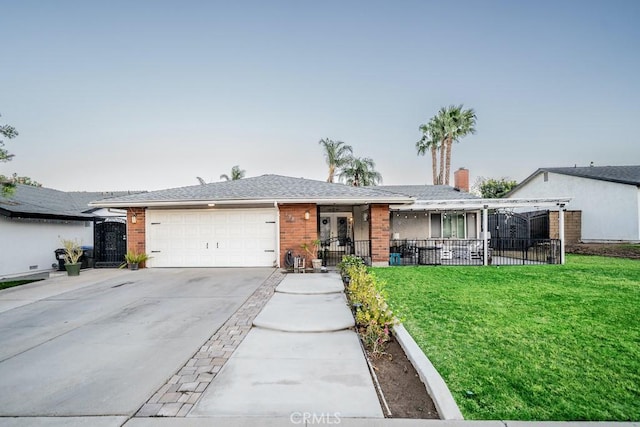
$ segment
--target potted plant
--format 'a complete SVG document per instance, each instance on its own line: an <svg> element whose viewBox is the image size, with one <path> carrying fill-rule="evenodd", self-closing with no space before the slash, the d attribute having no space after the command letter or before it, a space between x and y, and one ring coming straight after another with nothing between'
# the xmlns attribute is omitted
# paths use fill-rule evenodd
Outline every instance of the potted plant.
<svg viewBox="0 0 640 427"><path fill-rule="evenodd" d="M76 240L64 239L63 238L62 243L64 250L63 258L65 263L64 265L69 277L70 276L79 276L80 272L81 263L79 261L80 257L83 255L83 251L79 243Z"/></svg>
<svg viewBox="0 0 640 427"><path fill-rule="evenodd" d="M320 272L322 267L322 260L317 257L318 250L322 242L318 239L316 239L308 243L304 243L300 246L310 255L314 272Z"/></svg>
<svg viewBox="0 0 640 427"><path fill-rule="evenodd" d="M150 257L146 253L142 252L143 253L138 253L134 251L128 251L125 255L126 264L130 270L139 270L139 264L147 261Z"/></svg>

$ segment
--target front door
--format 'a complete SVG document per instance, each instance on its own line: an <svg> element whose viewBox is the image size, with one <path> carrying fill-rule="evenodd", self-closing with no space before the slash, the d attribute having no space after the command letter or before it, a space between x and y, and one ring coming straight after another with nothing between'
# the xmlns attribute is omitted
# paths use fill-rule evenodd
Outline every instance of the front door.
<svg viewBox="0 0 640 427"><path fill-rule="evenodd" d="M321 243L321 247L320 256L323 260L323 265L333 266L340 262L343 255L350 254L353 252L353 215L349 212L341 212L337 213L322 213L320 216L319 231Z"/></svg>

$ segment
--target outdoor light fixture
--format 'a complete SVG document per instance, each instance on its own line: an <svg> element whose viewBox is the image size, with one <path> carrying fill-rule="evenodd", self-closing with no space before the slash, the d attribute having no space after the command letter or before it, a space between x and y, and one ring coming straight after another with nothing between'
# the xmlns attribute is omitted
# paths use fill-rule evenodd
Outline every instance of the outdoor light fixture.
<svg viewBox="0 0 640 427"><path fill-rule="evenodd" d="M137 224L137 217L136 213L132 213L131 219L131 223L135 224L136 222Z"/></svg>
<svg viewBox="0 0 640 427"><path fill-rule="evenodd" d="M369 214L367 212L363 212L363 216L362 214L363 220L365 222L367 222L369 218Z"/></svg>
<svg viewBox="0 0 640 427"><path fill-rule="evenodd" d="M310 218L310 213L309 211L305 211L304 215L304 219L307 220L311 219Z"/></svg>
<svg viewBox="0 0 640 427"><path fill-rule="evenodd" d="M209 203L208 206L210 207L214 207L215 205L215 203Z"/></svg>

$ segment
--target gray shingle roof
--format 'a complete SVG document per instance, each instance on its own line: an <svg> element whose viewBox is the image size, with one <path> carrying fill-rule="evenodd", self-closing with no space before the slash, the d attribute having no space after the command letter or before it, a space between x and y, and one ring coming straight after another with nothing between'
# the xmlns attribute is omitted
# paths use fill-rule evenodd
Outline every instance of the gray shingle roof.
<svg viewBox="0 0 640 427"><path fill-rule="evenodd" d="M534 176L541 172L549 172L586 178L613 182L634 185L640 185L640 166L595 166L591 167L564 167L542 168L532 175Z"/></svg>
<svg viewBox="0 0 640 427"><path fill-rule="evenodd" d="M98 199L128 194L128 192L66 192L48 188L17 184L14 193L7 197L0 196L0 211L6 215L14 216L89 219L95 218L90 212L92 208L88 206L88 202Z"/></svg>
<svg viewBox="0 0 640 427"><path fill-rule="evenodd" d="M385 191L407 195L415 198L418 200L423 200L427 201L432 200L449 200L472 199L478 199L479 197L469 193L455 189L454 187L443 185L387 185L375 187Z"/></svg>
<svg viewBox="0 0 640 427"><path fill-rule="evenodd" d="M346 202L350 200L366 200L382 202L401 202L410 200L406 195L384 191L376 187L355 187L334 183L275 175L264 175L232 181L228 181L163 190L112 198L91 204L95 206L118 206L123 207L133 204L149 203L194 202L270 201L296 200L342 200Z"/></svg>

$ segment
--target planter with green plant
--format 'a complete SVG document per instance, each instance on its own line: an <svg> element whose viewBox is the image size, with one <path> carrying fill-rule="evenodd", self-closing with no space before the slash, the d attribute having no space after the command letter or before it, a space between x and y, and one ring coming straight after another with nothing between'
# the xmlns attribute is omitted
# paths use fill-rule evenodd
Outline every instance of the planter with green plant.
<svg viewBox="0 0 640 427"><path fill-rule="evenodd" d="M320 239L316 239L308 243L304 243L300 246L308 253L311 258L311 260L314 272L320 272L322 267L322 260L318 258L317 254L321 243Z"/></svg>
<svg viewBox="0 0 640 427"><path fill-rule="evenodd" d="M151 258L144 252L140 253L133 251L128 251L125 256L126 265L130 270L138 270L140 264ZM126 266L125 265L124 263L122 267Z"/></svg>
<svg viewBox="0 0 640 427"><path fill-rule="evenodd" d="M79 276L80 272L81 263L79 261L80 257L83 255L83 251L78 240L62 239L62 243L64 250L63 258L65 263L64 265L69 277L70 276Z"/></svg>

